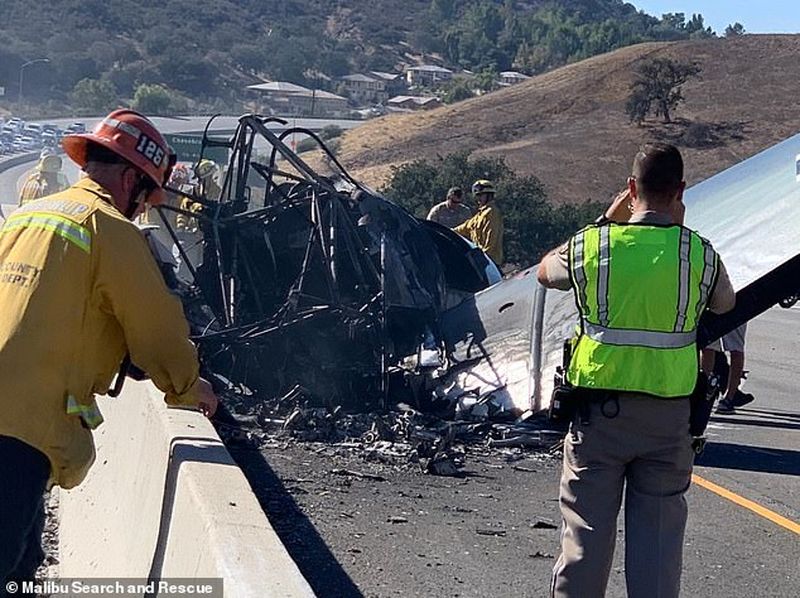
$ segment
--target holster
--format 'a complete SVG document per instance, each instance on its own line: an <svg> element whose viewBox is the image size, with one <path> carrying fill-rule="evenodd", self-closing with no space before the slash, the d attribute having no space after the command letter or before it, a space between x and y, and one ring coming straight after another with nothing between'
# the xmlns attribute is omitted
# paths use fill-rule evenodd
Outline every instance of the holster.
<svg viewBox="0 0 800 598"><path fill-rule="evenodd" d="M560 384L557 379L552 395L548 415L550 421L554 423L567 423L572 421L581 403L581 397L578 389L563 381Z"/></svg>
<svg viewBox="0 0 800 598"><path fill-rule="evenodd" d="M696 385L693 392L690 397L690 434L694 437L699 437L703 435L705 431L710 418L715 401L719 392L719 379L714 375L709 377L701 371L698 374Z"/></svg>

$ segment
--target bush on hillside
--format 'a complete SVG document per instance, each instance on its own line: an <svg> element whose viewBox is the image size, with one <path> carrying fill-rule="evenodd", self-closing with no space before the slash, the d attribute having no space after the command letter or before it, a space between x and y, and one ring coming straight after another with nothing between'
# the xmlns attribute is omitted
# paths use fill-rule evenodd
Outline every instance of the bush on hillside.
<svg viewBox="0 0 800 598"><path fill-rule="evenodd" d="M106 113L118 106L119 102L116 89L114 85L111 81L85 78L78 82L70 94L70 101L76 112L82 115L94 115Z"/></svg>
<svg viewBox="0 0 800 598"><path fill-rule="evenodd" d="M135 92L132 104L132 108L145 114L152 115L167 115L176 111L173 105L173 94L166 88L160 85L153 85L143 84L138 86Z"/></svg>

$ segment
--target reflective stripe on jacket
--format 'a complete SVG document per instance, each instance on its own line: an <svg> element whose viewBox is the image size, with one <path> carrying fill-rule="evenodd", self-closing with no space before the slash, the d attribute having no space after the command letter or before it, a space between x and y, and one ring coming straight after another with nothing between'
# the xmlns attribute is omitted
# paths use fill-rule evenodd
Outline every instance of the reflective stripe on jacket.
<svg viewBox="0 0 800 598"><path fill-rule="evenodd" d="M569 261L571 278L581 320L580 332L575 345L568 373L569 382L578 387L640 392L662 397L681 397L691 394L696 382L698 367L698 351L695 344L697 324L706 306L716 278L719 259L711 245L691 230L677 225L667 226L606 224L602 226L590 226L573 236L569 243Z"/></svg>
<svg viewBox="0 0 800 598"><path fill-rule="evenodd" d="M0 435L15 437L44 452L50 458L54 482L67 489L80 483L95 458L91 429L103 421L93 395L106 393L127 351L133 362L147 372L170 404L197 405L198 364L195 347L188 339L189 330L179 300L169 293L141 232L112 205L108 192L87 178L63 192L29 203L12 213L0 231Z"/></svg>

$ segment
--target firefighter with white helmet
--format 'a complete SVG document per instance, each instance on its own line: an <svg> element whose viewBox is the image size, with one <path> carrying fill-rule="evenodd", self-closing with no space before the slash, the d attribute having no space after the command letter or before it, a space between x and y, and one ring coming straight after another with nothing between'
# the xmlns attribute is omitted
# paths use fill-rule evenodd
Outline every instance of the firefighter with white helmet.
<svg viewBox="0 0 800 598"><path fill-rule="evenodd" d="M126 353L164 394L167 404L196 408L211 416L218 402L209 384L199 377L198 359L179 300L168 291L143 236L131 221L148 206L165 201L164 186L176 159L162 135L147 118L131 110L116 110L103 119L91 133L67 136L62 143L67 155L85 171L87 177L60 193L25 204L9 217L0 231L0 388L0 476L0 582L31 579L43 556L40 545L43 518L42 495L49 482L69 489L81 483L95 459L92 430L103 422L94 395L107 391Z"/></svg>

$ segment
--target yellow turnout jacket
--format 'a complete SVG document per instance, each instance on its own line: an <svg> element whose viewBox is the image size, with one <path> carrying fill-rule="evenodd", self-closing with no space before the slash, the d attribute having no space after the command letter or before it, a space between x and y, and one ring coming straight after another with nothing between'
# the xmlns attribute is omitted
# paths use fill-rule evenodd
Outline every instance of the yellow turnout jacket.
<svg viewBox="0 0 800 598"><path fill-rule="evenodd" d="M171 405L197 405L198 360L195 347L188 338L189 330L179 300L168 291L141 232L112 205L109 192L88 178L57 194L26 204L11 215L0 231L0 435L15 437L44 452L51 461L53 481L66 489L81 483L95 457L91 429L102 421L93 396L106 393L125 354L129 352L133 362L146 371Z"/></svg>
<svg viewBox="0 0 800 598"><path fill-rule="evenodd" d="M491 203L480 208L477 213L465 222L452 230L469 239L490 256L498 266L502 265L504 257L503 252L503 245L504 227L501 213L497 207Z"/></svg>

